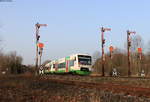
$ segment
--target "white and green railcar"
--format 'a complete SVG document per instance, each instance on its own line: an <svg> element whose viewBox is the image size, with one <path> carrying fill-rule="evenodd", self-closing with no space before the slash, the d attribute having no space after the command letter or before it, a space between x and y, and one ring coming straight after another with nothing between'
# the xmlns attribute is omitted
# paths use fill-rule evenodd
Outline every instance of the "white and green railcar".
<svg viewBox="0 0 150 102"><path fill-rule="evenodd" d="M44 71L45 74L54 73L70 73L83 75L87 75L91 73L92 61L92 59L90 55L86 54L72 54L74 55L67 56L67 57L52 61L46 64L45 67L46 69Z"/></svg>

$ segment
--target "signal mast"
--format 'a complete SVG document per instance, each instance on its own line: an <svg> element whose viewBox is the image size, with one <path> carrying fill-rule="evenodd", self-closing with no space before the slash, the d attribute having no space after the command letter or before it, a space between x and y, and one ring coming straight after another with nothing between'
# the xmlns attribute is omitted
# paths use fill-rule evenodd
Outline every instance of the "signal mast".
<svg viewBox="0 0 150 102"><path fill-rule="evenodd" d="M112 56L114 49L114 47L112 46L109 47L110 54L110 58L111 60L113 56Z"/></svg>
<svg viewBox="0 0 150 102"><path fill-rule="evenodd" d="M105 76L104 65L105 59L104 46L105 43L104 34L105 31L111 31L111 29L109 28L103 28L102 26L101 31L101 42L102 46L101 44L102 50L102 76Z"/></svg>
<svg viewBox="0 0 150 102"><path fill-rule="evenodd" d="M47 24L41 24L37 23L36 25L35 23L36 31L36 59L35 66L37 71L35 72L38 72L38 54L39 46L38 45L40 37L39 32L40 27L43 26L47 26Z"/></svg>
<svg viewBox="0 0 150 102"><path fill-rule="evenodd" d="M130 58L130 52L131 44L131 40L130 36L131 34L135 34L136 32L131 31L127 30L127 49L128 63L128 77L132 76L131 75L131 68L130 63L131 59Z"/></svg>

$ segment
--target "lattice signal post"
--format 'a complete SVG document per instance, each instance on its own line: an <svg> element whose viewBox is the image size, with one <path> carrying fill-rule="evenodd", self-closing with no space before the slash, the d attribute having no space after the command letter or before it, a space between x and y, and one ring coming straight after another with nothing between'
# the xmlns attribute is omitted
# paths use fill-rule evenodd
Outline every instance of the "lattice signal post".
<svg viewBox="0 0 150 102"><path fill-rule="evenodd" d="M38 46L40 35L39 34L39 30L41 26L47 26L47 24L41 24L37 23L36 25L35 23L36 31L36 59L35 66L37 71L36 72L38 71L38 51L39 47Z"/></svg>
<svg viewBox="0 0 150 102"><path fill-rule="evenodd" d="M135 34L137 32L134 32L127 30L127 49L128 63L128 77L132 76L131 75L131 71L130 60L131 62L130 57L130 52L131 44L131 40L130 36L131 34Z"/></svg>
<svg viewBox="0 0 150 102"><path fill-rule="evenodd" d="M104 33L106 31L111 31L111 29L109 28L103 28L102 26L101 31L101 40L102 54L102 76L105 76L104 64L105 60L104 45L105 44Z"/></svg>

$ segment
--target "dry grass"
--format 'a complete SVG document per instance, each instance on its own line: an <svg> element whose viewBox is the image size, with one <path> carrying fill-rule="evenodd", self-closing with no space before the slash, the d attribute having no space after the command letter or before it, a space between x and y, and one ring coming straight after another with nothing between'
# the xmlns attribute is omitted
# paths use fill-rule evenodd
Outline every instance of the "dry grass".
<svg viewBox="0 0 150 102"><path fill-rule="evenodd" d="M0 76L0 102L150 102L148 101L134 101L138 99L137 97L131 97L129 98L128 96L124 97L126 95L124 94L114 94L111 92L107 91L99 90L95 88L87 88L79 86L65 85L60 83L56 83L46 80L38 80L41 78L33 76L29 74L25 75L15 76ZM123 99L125 101L120 101ZM128 100L132 100L133 101L128 101Z"/></svg>

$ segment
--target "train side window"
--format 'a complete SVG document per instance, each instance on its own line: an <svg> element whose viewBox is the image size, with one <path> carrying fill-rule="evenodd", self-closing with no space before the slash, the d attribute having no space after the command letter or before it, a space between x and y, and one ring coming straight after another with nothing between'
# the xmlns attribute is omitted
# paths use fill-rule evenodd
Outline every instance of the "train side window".
<svg viewBox="0 0 150 102"><path fill-rule="evenodd" d="M74 66L74 60L70 60L69 62L69 66Z"/></svg>
<svg viewBox="0 0 150 102"><path fill-rule="evenodd" d="M55 64L53 64L53 68L55 68Z"/></svg>
<svg viewBox="0 0 150 102"><path fill-rule="evenodd" d="M65 68L66 64L65 61L64 63L60 63L58 64L58 68Z"/></svg>

